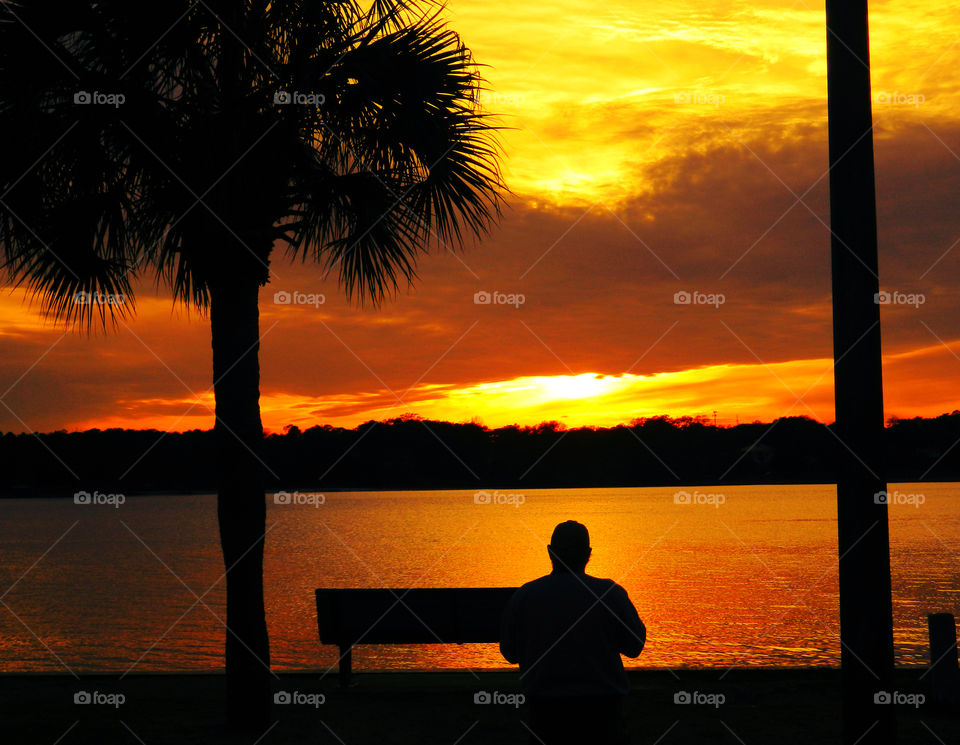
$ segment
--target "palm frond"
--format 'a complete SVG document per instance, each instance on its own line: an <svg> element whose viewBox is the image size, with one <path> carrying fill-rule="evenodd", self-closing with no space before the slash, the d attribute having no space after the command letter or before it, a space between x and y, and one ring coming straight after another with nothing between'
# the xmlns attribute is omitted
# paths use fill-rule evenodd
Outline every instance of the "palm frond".
<svg viewBox="0 0 960 745"><path fill-rule="evenodd" d="M415 277L418 257L437 242L455 248L485 233L500 214L504 193L495 125L475 104L482 80L468 49L441 19L442 6L429 0L375 0L364 8L355 0L331 3L296 0L246 2L173 0L145 6L121 0L35 0L25 4L0 0L0 139L6 149L0 161L0 257L10 280L35 292L49 312L71 323L132 310L131 278L151 267L158 283L170 285L176 301L206 309L212 282L266 282L270 254L278 237L300 258L319 261L336 273L348 296L379 302ZM68 300L78 292L123 294L131 302L123 306L74 308ZM104 92L124 98L122 107L76 105L80 92ZM281 105L283 91L306 92L323 101L317 105Z"/></svg>
<svg viewBox="0 0 960 745"><path fill-rule="evenodd" d="M459 249L467 239L481 237L501 213L504 187L498 161L501 152L494 123L475 106L482 80L469 52L435 13L406 27L375 34L357 35L317 56L311 72L316 75L316 87L326 90L329 104L302 121L324 165L335 172L354 176L335 185L330 174L298 184L312 196L300 210L319 212L326 200L332 219L311 221L308 231L316 256L331 255L341 268L341 279L350 295L368 296L376 303L398 287L398 279L414 279L417 256L434 243ZM332 195L347 185L363 184L365 203L354 199L338 199ZM346 224L351 239L331 241L329 235ZM365 277L350 279L342 272L368 271ZM379 261L371 261L361 253L380 252ZM397 239L389 241L385 231L400 231ZM374 224L367 206L374 205ZM364 172L369 178L355 178Z"/></svg>

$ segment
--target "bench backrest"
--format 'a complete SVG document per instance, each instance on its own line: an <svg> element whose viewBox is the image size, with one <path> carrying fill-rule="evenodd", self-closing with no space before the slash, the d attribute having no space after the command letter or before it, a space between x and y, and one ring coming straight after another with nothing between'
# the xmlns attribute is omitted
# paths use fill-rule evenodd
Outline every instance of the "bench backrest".
<svg viewBox="0 0 960 745"><path fill-rule="evenodd" d="M501 616L506 605L517 588L500 588L316 589L318 629L321 643L341 645L389 643L452 643L491 642L499 640Z"/></svg>

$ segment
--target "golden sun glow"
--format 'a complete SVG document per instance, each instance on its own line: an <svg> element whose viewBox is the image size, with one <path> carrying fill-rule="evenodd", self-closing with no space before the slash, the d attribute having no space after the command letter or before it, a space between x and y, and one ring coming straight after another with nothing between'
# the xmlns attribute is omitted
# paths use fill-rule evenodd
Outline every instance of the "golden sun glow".
<svg viewBox="0 0 960 745"><path fill-rule="evenodd" d="M556 421L570 427L627 425L632 419L662 415L704 417L724 425L789 416L805 416L829 423L833 416L833 361L826 358L770 364L717 365L651 375L604 375L592 373L551 376L525 376L464 386L421 384L406 392L379 390L321 396L265 390L260 400L265 431L279 433L289 424L305 429L320 423L349 428L370 420L382 420L413 414L429 419L451 421L479 421L490 427ZM70 424L71 429L118 427L175 431L212 428L214 397L210 392L173 399L122 400L113 414ZM953 348L960 349L960 339L948 345L938 344L885 357L884 366L888 387L887 416L935 416L944 412L953 388L947 383L932 385L933 403L919 406L910 400L906 382L928 365L955 361ZM903 391L891 395L889 389Z"/></svg>

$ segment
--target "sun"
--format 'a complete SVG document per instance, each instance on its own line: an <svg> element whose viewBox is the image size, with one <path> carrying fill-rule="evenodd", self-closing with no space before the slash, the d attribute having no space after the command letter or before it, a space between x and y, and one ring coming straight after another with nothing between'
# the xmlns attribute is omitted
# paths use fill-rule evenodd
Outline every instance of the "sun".
<svg viewBox="0 0 960 745"><path fill-rule="evenodd" d="M594 373L585 373L577 375L543 377L535 379L536 385L541 391L546 400L564 400L592 398L605 395L618 387L619 378L611 376L604 376Z"/></svg>

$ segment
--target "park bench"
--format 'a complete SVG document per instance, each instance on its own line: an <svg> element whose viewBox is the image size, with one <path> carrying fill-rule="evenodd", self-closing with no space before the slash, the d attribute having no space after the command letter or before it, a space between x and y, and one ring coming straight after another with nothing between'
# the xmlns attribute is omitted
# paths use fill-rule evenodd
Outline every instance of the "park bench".
<svg viewBox="0 0 960 745"><path fill-rule="evenodd" d="M339 678L341 686L349 685L352 665L352 647L358 644L426 644L495 642L499 640L501 616L507 603L517 588L506 588L316 589L318 631L321 644L337 645L339 649Z"/></svg>

